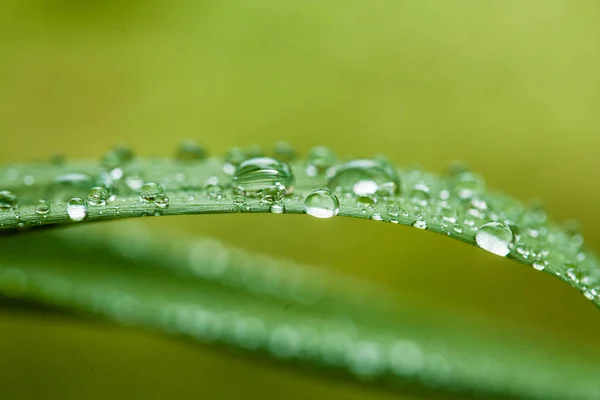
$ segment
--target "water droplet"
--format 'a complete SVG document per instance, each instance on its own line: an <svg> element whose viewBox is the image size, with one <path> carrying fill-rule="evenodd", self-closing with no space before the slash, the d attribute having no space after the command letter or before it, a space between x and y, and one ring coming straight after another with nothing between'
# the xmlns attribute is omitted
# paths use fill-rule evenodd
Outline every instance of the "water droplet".
<svg viewBox="0 0 600 400"><path fill-rule="evenodd" d="M533 261L532 266L535 269L539 271L541 271L545 269L549 264L547 260L539 259L537 259Z"/></svg>
<svg viewBox="0 0 600 400"><path fill-rule="evenodd" d="M339 211L339 200L335 194L330 189L317 189L310 193L306 198L304 202L304 207L307 214L317 218L330 218L337 215Z"/></svg>
<svg viewBox="0 0 600 400"><path fill-rule="evenodd" d="M411 201L416 204L423 206L425 206L429 203L430 197L430 189L426 184L422 183L417 183L414 188L410 194Z"/></svg>
<svg viewBox="0 0 600 400"><path fill-rule="evenodd" d="M265 152L261 146L256 144L246 149L245 154L246 154L246 158L254 158L263 157L265 156Z"/></svg>
<svg viewBox="0 0 600 400"><path fill-rule="evenodd" d="M142 186L141 190L140 197L143 202L154 202L158 194L163 193L163 188L154 182L147 182Z"/></svg>
<svg viewBox="0 0 600 400"><path fill-rule="evenodd" d="M237 193L252 197L268 189L280 189L276 186L282 186L285 192L290 193L292 189L293 177L291 169L288 164L270 157L259 157L249 159L242 162L237 169L233 177L233 185L234 189Z"/></svg>
<svg viewBox="0 0 600 400"><path fill-rule="evenodd" d="M51 205L50 204L47 200L43 199L41 199L35 204L34 209L35 213L39 214L40 215L45 215L49 213L51 209Z"/></svg>
<svg viewBox="0 0 600 400"><path fill-rule="evenodd" d="M258 195L261 204L272 204L281 202L284 198L285 194L285 187L281 183L277 182L273 186L262 190L258 191Z"/></svg>
<svg viewBox="0 0 600 400"><path fill-rule="evenodd" d="M81 198L72 198L67 205L67 212L70 218L74 221L80 221L86 218L88 210L85 201Z"/></svg>
<svg viewBox="0 0 600 400"><path fill-rule="evenodd" d="M224 172L229 175L233 175L237 169L238 165L248 158L245 152L241 148L237 147L233 147L228 150L224 157L225 162L223 168Z"/></svg>
<svg viewBox="0 0 600 400"><path fill-rule="evenodd" d="M394 168L389 164L379 160L359 159L355 159L337 167L327 183L328 187L336 191L348 193L353 193L358 196L371 196L376 194L387 195L391 196L399 193L399 178Z"/></svg>
<svg viewBox="0 0 600 400"><path fill-rule="evenodd" d="M310 150L307 156L306 167L306 171L307 175L313 177L318 175L323 174L337 162L337 157L333 151L326 147L320 146L321 147L316 147Z"/></svg>
<svg viewBox="0 0 600 400"><path fill-rule="evenodd" d="M527 246L522 244L519 244L515 246L515 251L525 259L527 259L530 257L531 253L531 249Z"/></svg>
<svg viewBox="0 0 600 400"><path fill-rule="evenodd" d="M219 200L223 199L223 188L218 184L209 184L206 186L206 190L208 198L212 200Z"/></svg>
<svg viewBox="0 0 600 400"><path fill-rule="evenodd" d="M375 203L376 205L376 198L369 196L360 196L356 198L356 205L362 208L372 208Z"/></svg>
<svg viewBox="0 0 600 400"><path fill-rule="evenodd" d="M9 191L0 191L0 211L4 211L9 210L17 205L17 196L11 192Z"/></svg>
<svg viewBox="0 0 600 400"><path fill-rule="evenodd" d="M398 218L400 214L400 208L398 204L399 203L393 202L388 205L387 210L387 214L391 223L399 223Z"/></svg>
<svg viewBox="0 0 600 400"><path fill-rule="evenodd" d="M483 180L480 176L468 171L464 171L466 172L459 173L453 176L452 183L453 181L453 192L462 200L466 200L470 199L480 192L484 189L485 184Z"/></svg>
<svg viewBox="0 0 600 400"><path fill-rule="evenodd" d="M143 185L144 181L141 176L137 175L129 175L125 177L125 183L127 187L135 192L136 192L140 191Z"/></svg>
<svg viewBox="0 0 600 400"><path fill-rule="evenodd" d="M275 214L279 214L284 213L285 209L285 203L284 205L283 201L279 201L272 204L271 205L269 209L270 212Z"/></svg>
<svg viewBox="0 0 600 400"><path fill-rule="evenodd" d="M105 205L108 197L108 193L106 189L102 187L95 187L90 190L87 198L88 204L94 206L101 206Z"/></svg>
<svg viewBox="0 0 600 400"><path fill-rule="evenodd" d="M452 224L456 223L457 221L457 213L456 209L449 207L442 207L440 210L440 214L443 220Z"/></svg>
<svg viewBox="0 0 600 400"><path fill-rule="evenodd" d="M248 210L247 205L247 201L245 197L243 196L234 196L233 201L234 205L236 206L239 211L246 211Z"/></svg>
<svg viewBox="0 0 600 400"><path fill-rule="evenodd" d="M275 144L274 151L274 157L285 162L289 162L296 158L296 154L295 150L289 143L285 142L279 142Z"/></svg>
<svg viewBox="0 0 600 400"><path fill-rule="evenodd" d="M175 156L178 161L183 162L191 162L204 160L208 156L205 148L193 140L186 140L181 142L177 149Z"/></svg>
<svg viewBox="0 0 600 400"><path fill-rule="evenodd" d="M514 235L510 227L503 223L499 222L488 222L480 227L475 236L476 243L481 248L499 256L505 256L509 253L514 241Z"/></svg>
<svg viewBox="0 0 600 400"><path fill-rule="evenodd" d="M101 163L106 169L111 170L120 167L124 164L132 160L134 156L133 151L128 146L124 145L120 145L105 153L102 158Z"/></svg>
<svg viewBox="0 0 600 400"><path fill-rule="evenodd" d="M575 283L579 283L583 276L583 273L579 270L577 268L574 263L567 263L566 266L567 267L566 274L567 278Z"/></svg>
<svg viewBox="0 0 600 400"><path fill-rule="evenodd" d="M167 207L169 203L169 199L167 195L163 193L158 193L156 196L154 201L157 207L163 208Z"/></svg>
<svg viewBox="0 0 600 400"><path fill-rule="evenodd" d="M425 220L417 220L412 223L412 225L413 227L424 230L427 229L427 224Z"/></svg>

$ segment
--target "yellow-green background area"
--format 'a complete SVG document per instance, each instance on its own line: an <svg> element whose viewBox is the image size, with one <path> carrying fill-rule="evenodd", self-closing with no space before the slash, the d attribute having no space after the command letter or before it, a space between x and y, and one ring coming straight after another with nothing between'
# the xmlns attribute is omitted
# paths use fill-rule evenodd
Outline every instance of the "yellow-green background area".
<svg viewBox="0 0 600 400"><path fill-rule="evenodd" d="M595 0L425 1L146 1L4 0L0 2L0 161L6 163L46 159L58 151L70 158L97 158L113 144L128 143L141 155L170 156L181 139L196 138L217 155L231 146L270 145L279 140L290 141L302 155L314 145L328 145L342 155L363 157L385 152L397 165L419 164L429 170L440 171L453 160L464 160L486 177L489 186L525 200L540 197L555 220L579 219L588 245L600 251L600 160L600 2ZM441 236L396 225L338 218L325 221L299 216L273 215L220 215L144 219L147 229L169 229L214 236L242 248L327 266L394 288L406 302L459 315L482 316L503 327L519 326L526 333L600 349L600 313L582 296L557 279ZM338 381L303 375L156 334L52 314L25 312L6 307L0 309L0 385L3 398L107 399L111 397L168 398L334 398L363 399L406 398Z"/></svg>

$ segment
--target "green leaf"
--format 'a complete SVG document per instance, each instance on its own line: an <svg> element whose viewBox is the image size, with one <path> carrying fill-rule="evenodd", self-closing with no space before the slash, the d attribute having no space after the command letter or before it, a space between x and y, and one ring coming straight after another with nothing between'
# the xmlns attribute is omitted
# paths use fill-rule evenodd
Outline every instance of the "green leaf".
<svg viewBox="0 0 600 400"><path fill-rule="evenodd" d="M329 149L315 148L305 160L282 162L293 157L291 151L279 151L277 160L234 150L223 159L206 157L202 149L189 143L181 148L176 159L135 158L127 149L115 149L98 162L64 162L12 165L0 171L0 231L8 234L1 239L0 290L5 296L104 316L124 324L149 327L202 341L222 343L290 363L341 372L361 380L383 382L394 388L413 388L453 393L538 399L597 398L600 388L597 379L600 367L588 359L571 354L570 347L521 337L517 332L470 328L478 322L400 306L394 294L338 274L228 248L214 241L165 236L137 228L132 228L52 230L41 234L13 234L56 225L144 216L216 213L247 213L308 214L320 217L354 217L405 225L446 235L559 277L600 306L600 269L596 257L584 247L580 233L554 224L539 206L526 207L512 198L487 190L483 178L460 166L440 176L412 168L397 168L381 158L340 162ZM585 354L585 348L575 346L576 352Z"/></svg>

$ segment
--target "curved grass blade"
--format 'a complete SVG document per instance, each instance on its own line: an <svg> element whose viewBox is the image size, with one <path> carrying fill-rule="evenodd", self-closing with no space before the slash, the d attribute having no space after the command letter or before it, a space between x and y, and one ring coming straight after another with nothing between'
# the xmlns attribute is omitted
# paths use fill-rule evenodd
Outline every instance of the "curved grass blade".
<svg viewBox="0 0 600 400"><path fill-rule="evenodd" d="M585 247L581 234L572 227L562 227L549 220L543 209L536 206L527 207L510 197L486 189L484 180L478 175L461 167L455 167L442 176L415 169L396 168L382 158L353 160L343 163L327 148L314 148L305 159L288 163L263 156L260 152L250 155L238 149L231 150L224 158L206 158L204 150L187 142L180 148L175 159L135 158L128 149L118 148L106 154L100 162L63 162L13 165L0 170L0 230L68 223L145 216L213 213L260 212L307 214L319 217L345 216L383 221L425 229L457 239L556 276L577 289L600 308L600 264L596 256ZM276 153L280 159L292 159L293 153L289 150Z"/></svg>
<svg viewBox="0 0 600 400"><path fill-rule="evenodd" d="M1 242L0 293L11 298L37 302L59 308L96 314L127 325L149 327L202 342L236 347L251 356L266 357L296 367L348 377L385 386L392 390L407 390L422 394L445 393L452 398L468 397L542 399L595 399L600 392L600 366L586 358L573 355L560 343L544 343L516 332L491 329L472 330L473 321L403 308L392 294L332 272L226 248L211 239L157 238L136 227L81 232L81 228L4 237ZM25 259L23 249L36 248ZM341 284L345 291L335 290Z"/></svg>

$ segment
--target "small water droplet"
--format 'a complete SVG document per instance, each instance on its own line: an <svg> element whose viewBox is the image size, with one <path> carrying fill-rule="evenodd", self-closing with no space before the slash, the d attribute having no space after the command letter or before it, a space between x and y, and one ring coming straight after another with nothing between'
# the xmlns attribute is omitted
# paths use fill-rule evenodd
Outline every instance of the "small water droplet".
<svg viewBox="0 0 600 400"><path fill-rule="evenodd" d="M133 159L134 155L132 149L125 145L120 145L105 153L102 158L101 162L104 167L108 170L112 170L116 168L120 167L124 164L129 162Z"/></svg>
<svg viewBox="0 0 600 400"><path fill-rule="evenodd" d="M43 199L41 199L35 204L34 209L35 213L39 214L40 215L45 215L49 213L51 209L51 205L50 204L47 200Z"/></svg>
<svg viewBox="0 0 600 400"><path fill-rule="evenodd" d="M412 225L413 227L424 230L427 229L427 224L425 220L417 220L412 223Z"/></svg>
<svg viewBox="0 0 600 400"><path fill-rule="evenodd" d="M67 212L70 218L74 221L80 221L86 218L88 212L87 207L85 201L81 198L73 198L68 201L67 208Z"/></svg>
<svg viewBox="0 0 600 400"><path fill-rule="evenodd" d="M9 210L16 206L17 204L17 196L11 192L9 191L0 191L0 211L4 211Z"/></svg>
<svg viewBox="0 0 600 400"><path fill-rule="evenodd" d="M539 271L541 271L545 269L549 264L547 260L541 259L537 259L533 261L532 266L535 269Z"/></svg>
<svg viewBox="0 0 600 400"><path fill-rule="evenodd" d="M270 157L259 157L249 159L242 162L238 167L233 177L233 186L236 193L245 195L251 197L256 196L261 192L274 188L278 190L278 186L282 186L285 193L291 193L292 189L293 177L290 166L286 163Z"/></svg>
<svg viewBox="0 0 600 400"><path fill-rule="evenodd" d="M261 204L269 204L280 203L284 199L285 193L285 187L281 183L277 182L272 186L258 191L258 196Z"/></svg>
<svg viewBox="0 0 600 400"><path fill-rule="evenodd" d="M95 187L90 190L87 199L88 204L94 206L101 206L105 205L108 197L108 193L106 189L102 187Z"/></svg>
<svg viewBox="0 0 600 400"><path fill-rule="evenodd" d="M140 191L143 185L144 181L141 176L137 175L129 175L125 177L125 183L127 187L135 192L136 192Z"/></svg>
<svg viewBox="0 0 600 400"><path fill-rule="evenodd" d="M440 210L440 214L443 220L452 224L456 223L457 221L457 213L456 209L449 207L442 207Z"/></svg>
<svg viewBox="0 0 600 400"><path fill-rule="evenodd" d="M527 259L530 257L531 253L531 248L528 247L528 246L521 244L517 244L515 247L515 251L525 259Z"/></svg>
<svg viewBox="0 0 600 400"><path fill-rule="evenodd" d="M230 175L234 174L239 164L248 158L245 152L241 148L237 147L233 147L228 150L224 157L225 164L224 162L223 170L226 174Z"/></svg>
<svg viewBox="0 0 600 400"><path fill-rule="evenodd" d="M215 183L216 184L209 184L206 186L206 190L208 198L212 200L219 200L223 199L223 189L220 185Z"/></svg>
<svg viewBox="0 0 600 400"><path fill-rule="evenodd" d="M429 203L430 197L430 188L424 183L417 183L413 189L410 194L410 198L413 203L423 206L425 206Z"/></svg>
<svg viewBox="0 0 600 400"><path fill-rule="evenodd" d="M326 173L337 161L337 157L333 151L326 147L320 146L311 149L307 155L306 166L306 174L311 177L314 177Z"/></svg>
<svg viewBox="0 0 600 400"><path fill-rule="evenodd" d="M391 223L399 223L398 218L400 214L400 208L398 204L399 203L393 202L388 205L387 210L387 214Z"/></svg>
<svg viewBox="0 0 600 400"><path fill-rule="evenodd" d="M358 196L356 199L356 203L358 207L365 208L372 208L374 204L378 203L375 197L367 196Z"/></svg>
<svg viewBox="0 0 600 400"><path fill-rule="evenodd" d="M169 197L164 193L161 193L157 194L155 199L154 201L157 207L164 208L168 206L169 202Z"/></svg>
<svg viewBox="0 0 600 400"><path fill-rule="evenodd" d="M284 213L285 209L285 204L282 202L284 201L279 201L270 205L269 211L272 213L277 214L279 214Z"/></svg>
<svg viewBox="0 0 600 400"><path fill-rule="evenodd" d="M567 267L566 274L567 278L575 283L579 283L583 276L583 273L579 270L577 268L575 264L571 263L567 263L566 266Z"/></svg>
<svg viewBox="0 0 600 400"><path fill-rule="evenodd" d="M249 158L254 158L263 157L265 156L265 152L263 148L259 145L255 144L245 150L246 157Z"/></svg>
<svg viewBox="0 0 600 400"><path fill-rule="evenodd" d="M307 214L317 218L330 218L337 215L339 211L339 200L335 194L330 189L317 189L310 193L306 198L304 202L304 207Z"/></svg>
<svg viewBox="0 0 600 400"><path fill-rule="evenodd" d="M499 222L488 222L480 227L475 236L476 243L481 248L499 256L504 256L508 255L514 242L514 235L510 227L503 223Z"/></svg>
<svg viewBox="0 0 600 400"><path fill-rule="evenodd" d="M142 186L141 190L140 197L143 202L154 202L159 194L164 192L161 186L154 182L147 182Z"/></svg>
<svg viewBox="0 0 600 400"><path fill-rule="evenodd" d="M361 159L355 159L336 167L332 175L328 180L327 185L330 189L344 193L353 193L358 196L372 196L376 194L392 196L399 193L399 178L394 168L389 164L379 160Z"/></svg>
<svg viewBox="0 0 600 400"><path fill-rule="evenodd" d="M178 161L183 162L189 162L200 161L206 159L207 153L204 147L197 142L193 140L186 140L181 142L177 149L175 156Z"/></svg>
<svg viewBox="0 0 600 400"><path fill-rule="evenodd" d="M286 142L276 142L274 149L274 154L275 158L281 160L285 162L290 162L296 158L296 152L294 148L290 144Z"/></svg>
<svg viewBox="0 0 600 400"><path fill-rule="evenodd" d="M480 176L473 173L469 171L464 171L466 172L459 173L453 176L452 180L453 186L453 192L462 200L466 200L470 199L480 192L484 189L485 184L483 180Z"/></svg>
<svg viewBox="0 0 600 400"><path fill-rule="evenodd" d="M243 196L241 196L237 195L239 196L234 196L233 200L233 204L236 206L239 211L247 211L247 201L245 197Z"/></svg>

